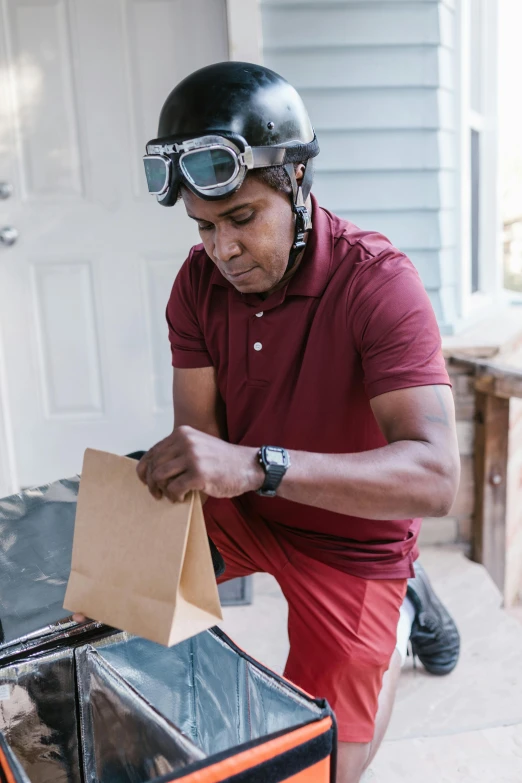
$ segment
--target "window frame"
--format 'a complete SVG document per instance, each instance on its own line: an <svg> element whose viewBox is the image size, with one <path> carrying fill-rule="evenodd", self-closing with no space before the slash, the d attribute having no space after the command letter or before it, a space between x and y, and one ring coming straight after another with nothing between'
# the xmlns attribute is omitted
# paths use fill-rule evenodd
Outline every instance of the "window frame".
<svg viewBox="0 0 522 783"><path fill-rule="evenodd" d="M495 0L483 0L483 14L481 35L482 56L481 112L472 106L471 85L471 16L474 0L459 0L456 6L456 15L458 31L457 42L457 139L459 166L457 225L457 248L460 259L459 302L460 319L464 321L473 320L479 313L492 305L503 292L502 237L498 159L498 7ZM472 292L471 201L471 130L479 132L479 266L478 270L479 290Z"/></svg>

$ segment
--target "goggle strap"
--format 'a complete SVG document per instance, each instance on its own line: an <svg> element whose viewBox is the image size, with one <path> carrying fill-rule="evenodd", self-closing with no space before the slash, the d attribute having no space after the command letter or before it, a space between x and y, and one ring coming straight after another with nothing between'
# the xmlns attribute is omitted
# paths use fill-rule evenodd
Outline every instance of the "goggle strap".
<svg viewBox="0 0 522 783"><path fill-rule="evenodd" d="M243 157L248 168L260 168L274 166L280 166L285 162L287 150L284 148L279 148L267 146L253 147L249 148L243 153ZM251 165L248 159L251 155ZM250 155L248 151L250 149Z"/></svg>

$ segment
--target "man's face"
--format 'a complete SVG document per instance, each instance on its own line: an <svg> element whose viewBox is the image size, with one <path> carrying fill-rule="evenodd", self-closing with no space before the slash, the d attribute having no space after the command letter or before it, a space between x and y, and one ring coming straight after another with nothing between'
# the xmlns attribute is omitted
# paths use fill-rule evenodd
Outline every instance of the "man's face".
<svg viewBox="0 0 522 783"><path fill-rule="evenodd" d="M294 222L289 196L282 192L278 192L256 178L247 176L240 189L230 197L215 201L206 201L199 198L186 188L182 188L182 195L188 216L197 221L200 235L206 251L224 277L241 293L261 293L270 291L279 283L285 273L294 236Z"/></svg>

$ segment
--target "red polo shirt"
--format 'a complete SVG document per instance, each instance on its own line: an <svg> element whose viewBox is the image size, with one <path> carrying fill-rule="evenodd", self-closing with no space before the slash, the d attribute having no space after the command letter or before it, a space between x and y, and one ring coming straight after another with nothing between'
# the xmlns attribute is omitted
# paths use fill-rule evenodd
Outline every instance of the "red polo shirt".
<svg viewBox="0 0 522 783"><path fill-rule="evenodd" d="M313 226L301 265L286 287L263 300L256 294L240 294L221 274L200 245L193 248L175 280L167 311L174 368L216 367L219 389L226 406L229 442L258 447L264 444L321 453L356 453L382 447L386 442L371 411L370 398L406 387L449 383L440 343L440 336L433 310L413 264L382 235L365 231L323 209L313 200ZM420 520L376 521L340 514L278 498L262 498L250 492L236 500L243 514L256 513L294 546L317 559L364 578L399 578L411 576Z"/></svg>

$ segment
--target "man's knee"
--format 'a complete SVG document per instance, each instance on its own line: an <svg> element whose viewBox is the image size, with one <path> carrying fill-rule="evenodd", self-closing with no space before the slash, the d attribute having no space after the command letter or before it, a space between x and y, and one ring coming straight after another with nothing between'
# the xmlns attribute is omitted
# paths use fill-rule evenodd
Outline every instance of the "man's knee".
<svg viewBox="0 0 522 783"><path fill-rule="evenodd" d="M338 747L337 778L337 783L359 783L370 759L371 743L339 742Z"/></svg>

